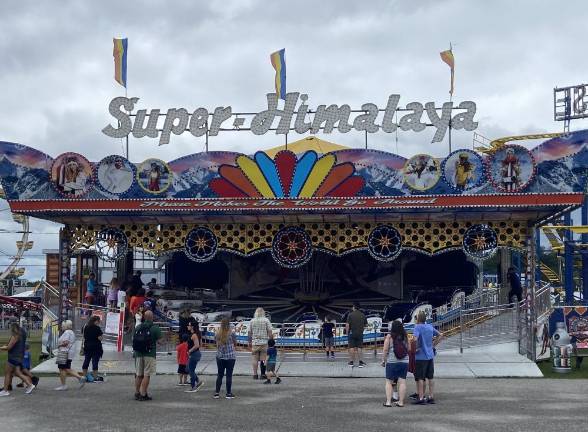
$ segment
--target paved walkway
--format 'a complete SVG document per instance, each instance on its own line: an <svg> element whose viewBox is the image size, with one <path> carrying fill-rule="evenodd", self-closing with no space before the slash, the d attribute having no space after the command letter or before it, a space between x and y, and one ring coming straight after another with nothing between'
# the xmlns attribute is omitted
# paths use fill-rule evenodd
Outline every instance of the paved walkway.
<svg viewBox="0 0 588 432"><path fill-rule="evenodd" d="M435 368L436 376L442 378L532 377L541 377L542 375L535 363L516 353L516 345L511 344L495 345L490 349L484 348L470 349L461 354L457 351L441 351L436 359ZM373 350L364 352L364 359L367 364L365 368L351 367L347 365L347 355L338 352L335 360L327 359L323 353L308 353L306 357L301 353L285 352L279 361L279 372L282 376L311 377L382 377L383 369L380 365L381 352L375 358ZM100 365L100 370L112 374L134 374L134 363L130 352L119 353L106 351ZM215 351L204 351L202 360L198 364L197 373L205 375L216 375ZM178 366L174 355L163 354L158 356L157 372L161 374L175 374ZM251 376L250 355L246 352L239 352L234 374L238 376ZM48 360L33 369L38 373L56 373L55 360ZM82 359L78 358L73 363L74 368L81 369Z"/></svg>
<svg viewBox="0 0 588 432"><path fill-rule="evenodd" d="M0 398L0 430L10 432L160 432L192 431L221 432L276 432L303 431L324 432L343 431L462 432L563 431L586 431L586 396L588 392L588 380L512 379L457 379L436 381L436 404L424 406L408 405L404 408L386 408L381 405L384 400L383 379L349 379L285 378L280 385L265 385L248 377L235 377L233 384L234 400L213 400L214 382L213 377L203 377L205 384L199 393L184 394L185 387L175 387L177 377L160 375L153 379L150 391L153 401L140 403L133 399L133 379L129 376L108 377L108 382L101 384L88 384L81 390L76 389L73 379L69 383L73 388L65 393L52 391L59 384L56 377L42 378L38 389L30 395L24 395L21 390L6 398ZM409 393L414 391L414 382L408 380Z"/></svg>

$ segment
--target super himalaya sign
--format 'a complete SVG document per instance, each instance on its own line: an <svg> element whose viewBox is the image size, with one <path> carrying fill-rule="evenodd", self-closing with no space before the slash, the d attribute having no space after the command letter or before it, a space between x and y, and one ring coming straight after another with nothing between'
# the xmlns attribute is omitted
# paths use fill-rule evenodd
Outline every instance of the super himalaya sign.
<svg viewBox="0 0 588 432"><path fill-rule="evenodd" d="M399 107L400 95L394 94L390 95L385 108L381 110L375 103L364 103L359 110L352 110L348 104L338 105L319 105L312 111L307 103L309 95L296 92L287 93L282 109L278 107L278 98L276 93L267 93L267 109L254 114L248 124L245 124L247 114L234 113L231 106L218 106L211 112L205 108L198 108L191 113L186 108L170 108L164 116L159 109L141 109L131 114L140 98L116 97L109 103L109 112L116 121L114 126L109 124L101 131L108 136L114 138L122 138L131 134L136 138L159 138L159 145L169 144L171 135L180 135L187 131L196 137L218 135L221 130L227 130L228 122L232 120L231 130L249 129L254 135L263 135L272 129L277 134L285 135L292 131L301 134L332 133L335 129L342 134L352 130L370 133L379 132L392 133L398 130L420 132L428 126L435 127L435 133L431 142L439 142L443 140L448 129L472 131L476 129L478 124L474 119L476 104L471 101L462 101L455 108L453 102L446 102L440 107L436 107L434 102L421 103L409 102L404 109ZM405 113L397 122L393 119L397 112Z"/></svg>

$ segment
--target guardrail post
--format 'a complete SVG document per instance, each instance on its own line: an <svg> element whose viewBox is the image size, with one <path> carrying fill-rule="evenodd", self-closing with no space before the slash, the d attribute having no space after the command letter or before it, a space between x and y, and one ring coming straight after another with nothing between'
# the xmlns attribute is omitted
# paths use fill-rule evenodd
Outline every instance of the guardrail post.
<svg viewBox="0 0 588 432"><path fill-rule="evenodd" d="M460 307L459 311L459 315L460 333L460 354L463 354L463 321L462 310Z"/></svg>
<svg viewBox="0 0 588 432"><path fill-rule="evenodd" d="M306 360L307 351L306 346L306 330L305 323L303 323L303 359Z"/></svg>

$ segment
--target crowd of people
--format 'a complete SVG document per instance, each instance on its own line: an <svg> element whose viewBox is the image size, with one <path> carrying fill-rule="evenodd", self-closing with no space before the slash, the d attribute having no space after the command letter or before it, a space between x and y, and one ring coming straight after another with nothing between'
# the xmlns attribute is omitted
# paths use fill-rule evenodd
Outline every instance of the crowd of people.
<svg viewBox="0 0 588 432"><path fill-rule="evenodd" d="M406 379L408 372L412 372L416 382L416 392L410 396L417 405L434 404L434 367L435 347L443 337L434 327L426 322L426 313L419 312L411 338L407 334L401 320L393 321L389 331L385 337L381 362L385 372L385 407L405 407L407 387ZM157 370L157 342L162 336L162 331L154 321L155 300L139 285L124 290L114 278L108 296L108 304L119 306L123 301L128 305L129 317L134 323L132 334L133 355L135 366L135 400L148 401L152 400L149 390L150 380ZM72 322L67 320L62 323L62 333L58 340L56 361L59 374L60 384L55 391L67 391L66 377L75 378L80 389L88 382L99 382L104 379L98 373L99 363L103 353L100 317L93 314L82 329L82 345L80 353L83 357L82 374L71 368L76 352L75 346L76 336L72 329ZM259 306L248 326L248 347L251 354L252 378L267 384L283 382L278 373L278 353L271 323L263 309ZM197 393L204 385L204 381L197 375L197 367L202 358L203 338L199 322L188 313L182 313L180 317L179 342L176 348L178 386L187 386L186 393ZM10 327L11 337L8 344L0 348L9 352L3 388L0 392L0 396L10 396L12 377L19 377L28 395L38 386L39 379L30 373L30 353L26 342L27 334L15 321ZM219 400L223 381L225 382L225 399L233 399L233 373L236 361L237 339L234 327L225 316L215 333L217 373L213 397ZM346 318L345 329L348 339L349 366L362 368L367 365L363 360L363 334L368 322L357 302ZM326 356L330 359L334 358L335 325L330 317L326 317L321 329Z"/></svg>

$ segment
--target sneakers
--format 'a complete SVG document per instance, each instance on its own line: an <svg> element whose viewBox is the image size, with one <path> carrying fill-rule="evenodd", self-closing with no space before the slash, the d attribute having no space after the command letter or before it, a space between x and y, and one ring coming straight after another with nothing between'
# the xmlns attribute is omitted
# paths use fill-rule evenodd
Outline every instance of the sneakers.
<svg viewBox="0 0 588 432"><path fill-rule="evenodd" d="M335 356L334 352L331 352L331 358L333 358L334 360Z"/></svg>
<svg viewBox="0 0 588 432"><path fill-rule="evenodd" d="M78 380L79 384L79 389L81 389L85 386L86 382L86 378L84 377L82 377Z"/></svg>
<svg viewBox="0 0 588 432"><path fill-rule="evenodd" d="M256 380L260 379L259 378L259 377L256 373L254 376L253 374L253 379Z"/></svg>
<svg viewBox="0 0 588 432"><path fill-rule="evenodd" d="M8 392L13 391L13 388L11 384L10 384L7 389ZM0 388L0 392L1 392L6 390L4 388Z"/></svg>
<svg viewBox="0 0 588 432"><path fill-rule="evenodd" d="M427 403L430 404L434 404L436 403L434 398L430 397L427 397L426 400Z"/></svg>
<svg viewBox="0 0 588 432"><path fill-rule="evenodd" d="M142 397L140 393L136 392L134 396L135 400L137 400L137 401L141 400L141 396Z"/></svg>
<svg viewBox="0 0 588 432"><path fill-rule="evenodd" d="M32 384L26 388L25 393L26 394L30 394L34 390L36 386L33 384Z"/></svg>
<svg viewBox="0 0 588 432"><path fill-rule="evenodd" d="M358 368L359 366L359 368L363 368L367 365L362 361L360 359L359 364Z"/></svg>
<svg viewBox="0 0 588 432"><path fill-rule="evenodd" d="M282 380L280 379L282 378L276 378L275 384L280 384Z"/></svg>
<svg viewBox="0 0 588 432"><path fill-rule="evenodd" d="M235 397L235 395L231 393L227 393L225 397L227 399L234 399Z"/></svg>
<svg viewBox="0 0 588 432"><path fill-rule="evenodd" d="M199 389L203 386L204 382L202 381L198 381L200 382L196 383L195 387L193 387L185 391L187 393L191 393L199 391Z"/></svg>
<svg viewBox="0 0 588 432"><path fill-rule="evenodd" d="M175 384L178 386L184 386L184 383L177 383L179 384Z"/></svg>
<svg viewBox="0 0 588 432"><path fill-rule="evenodd" d="M151 401L152 399L149 395L145 394L147 395L143 396L140 395L139 401Z"/></svg>
<svg viewBox="0 0 588 432"><path fill-rule="evenodd" d="M352 366L353 367L354 366L354 362L353 361L349 361L348 364L348 366Z"/></svg>
<svg viewBox="0 0 588 432"><path fill-rule="evenodd" d="M37 387L40 380L39 377L35 376L32 377L32 382L35 386L36 387Z"/></svg>
<svg viewBox="0 0 588 432"><path fill-rule="evenodd" d="M393 402L397 402L399 400L398 397L399 397L398 392L393 392L392 399Z"/></svg>
<svg viewBox="0 0 588 432"><path fill-rule="evenodd" d="M409 394L409 398L412 400L417 400L418 398L418 393L414 393L410 395Z"/></svg>
<svg viewBox="0 0 588 432"><path fill-rule="evenodd" d="M414 405L425 405L427 403L426 399L422 398L424 399L418 399L413 402Z"/></svg>
<svg viewBox="0 0 588 432"><path fill-rule="evenodd" d="M68 387L66 385L62 385L57 387L53 390L58 391L64 391L68 390Z"/></svg>
<svg viewBox="0 0 588 432"><path fill-rule="evenodd" d="M220 399L220 394L218 393L214 393L213 398L216 399Z"/></svg>
<svg viewBox="0 0 588 432"><path fill-rule="evenodd" d="M10 396L10 392L3 390L1 391L0 392L0 397L5 397Z"/></svg>
<svg viewBox="0 0 588 432"><path fill-rule="evenodd" d="M271 384L271 380L270 379L266 379L264 382L264 384Z"/></svg>

